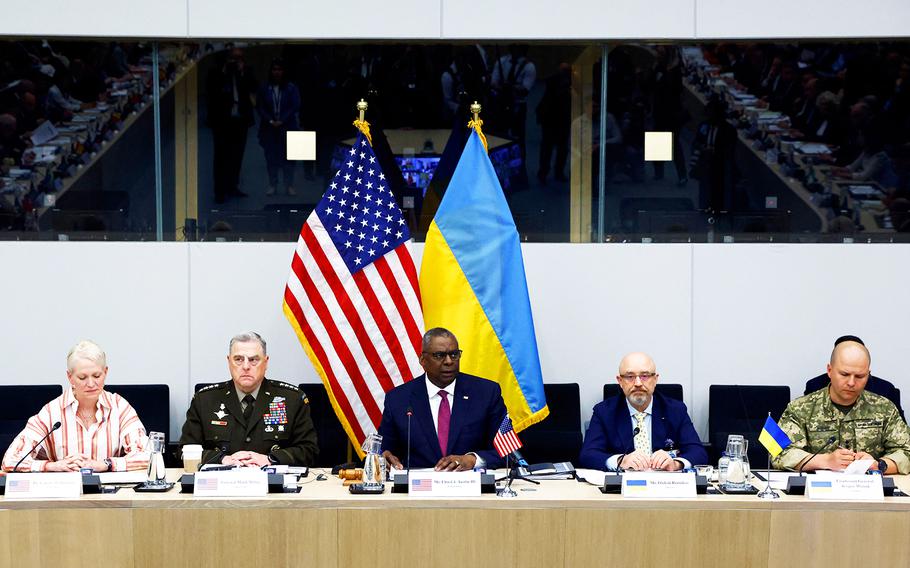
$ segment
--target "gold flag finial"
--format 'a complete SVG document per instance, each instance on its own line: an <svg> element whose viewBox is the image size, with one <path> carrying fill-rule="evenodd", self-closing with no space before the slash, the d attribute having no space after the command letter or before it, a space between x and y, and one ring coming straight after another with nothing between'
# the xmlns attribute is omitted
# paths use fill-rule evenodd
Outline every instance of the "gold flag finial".
<svg viewBox="0 0 910 568"><path fill-rule="evenodd" d="M356 104L356 108L359 113L359 117L352 124L361 131L367 139L371 146L372 146L371 134L369 129L370 125L365 119L365 113L368 108L368 103L363 98L358 102Z"/></svg>
<svg viewBox="0 0 910 568"><path fill-rule="evenodd" d="M469 121L467 126L474 129L477 133L486 151L489 152L488 143L486 138L482 130L483 121L479 117L482 107L477 101L470 105L470 111L474 117Z"/></svg>

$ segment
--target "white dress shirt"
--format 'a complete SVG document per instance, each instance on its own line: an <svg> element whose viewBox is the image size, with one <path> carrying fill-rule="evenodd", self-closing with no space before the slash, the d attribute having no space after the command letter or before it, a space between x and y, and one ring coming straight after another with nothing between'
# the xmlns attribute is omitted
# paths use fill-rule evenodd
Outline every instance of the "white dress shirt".
<svg viewBox="0 0 910 568"><path fill-rule="evenodd" d="M442 399L438 391L443 390L449 395L447 397L449 401L451 416L454 416L455 386L457 379L452 381L448 386L442 389L435 385L426 377L426 384L432 418L438 436L438 423L439 411ZM475 456L477 460L474 467L479 468L485 467L485 462L480 456L473 452L467 452ZM450 421L450 435L451 433L451 419Z"/></svg>

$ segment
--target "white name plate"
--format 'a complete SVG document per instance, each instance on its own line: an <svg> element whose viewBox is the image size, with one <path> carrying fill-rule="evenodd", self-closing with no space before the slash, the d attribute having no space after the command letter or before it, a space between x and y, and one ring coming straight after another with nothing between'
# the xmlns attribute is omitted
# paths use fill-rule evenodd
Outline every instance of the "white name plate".
<svg viewBox="0 0 910 568"><path fill-rule="evenodd" d="M82 492L82 475L78 472L53 472L49 473L9 473L6 477L5 495L7 499L74 498L80 496Z"/></svg>
<svg viewBox="0 0 910 568"><path fill-rule="evenodd" d="M654 499L677 498L693 498L697 496L695 474L691 472L685 473L651 472L625 472L622 477L622 494L624 498L641 498Z"/></svg>
<svg viewBox="0 0 910 568"><path fill-rule="evenodd" d="M267 473L257 468L240 468L234 470L220 471L196 472L194 479L194 495L210 497L215 496L263 496L268 494L268 477Z"/></svg>
<svg viewBox="0 0 910 568"><path fill-rule="evenodd" d="M472 471L460 472L437 472L433 471L417 472L411 471L409 478L409 495L423 497L479 497L481 493L481 482L480 473Z"/></svg>
<svg viewBox="0 0 910 568"><path fill-rule="evenodd" d="M806 496L810 499L817 500L850 500L883 501L884 495L881 475L846 475L826 475L822 476L814 475L807 476Z"/></svg>

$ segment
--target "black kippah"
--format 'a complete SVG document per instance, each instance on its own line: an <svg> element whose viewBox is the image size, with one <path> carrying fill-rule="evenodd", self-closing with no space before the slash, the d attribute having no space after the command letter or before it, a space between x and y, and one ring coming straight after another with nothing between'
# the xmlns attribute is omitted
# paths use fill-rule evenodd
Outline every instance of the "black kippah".
<svg viewBox="0 0 910 568"><path fill-rule="evenodd" d="M862 345L865 345L863 341L859 337L852 335L845 335L836 339L835 344L834 342L835 347L841 343L849 341L858 343Z"/></svg>

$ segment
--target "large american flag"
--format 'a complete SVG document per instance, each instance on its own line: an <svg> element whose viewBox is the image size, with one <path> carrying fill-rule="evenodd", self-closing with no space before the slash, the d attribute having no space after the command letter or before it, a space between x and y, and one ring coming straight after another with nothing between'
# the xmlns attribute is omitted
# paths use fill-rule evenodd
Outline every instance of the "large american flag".
<svg viewBox="0 0 910 568"><path fill-rule="evenodd" d="M410 250L408 228L367 138L361 133L318 204L301 229L284 296L284 310L314 366L324 382L338 417L358 451L367 435L377 430L381 418L385 392L422 373L419 362L423 324L417 273Z"/></svg>
<svg viewBox="0 0 910 568"><path fill-rule="evenodd" d="M517 450L523 446L514 431L511 419L506 414L497 432L494 437L493 443L496 450L501 458L512 452Z"/></svg>

